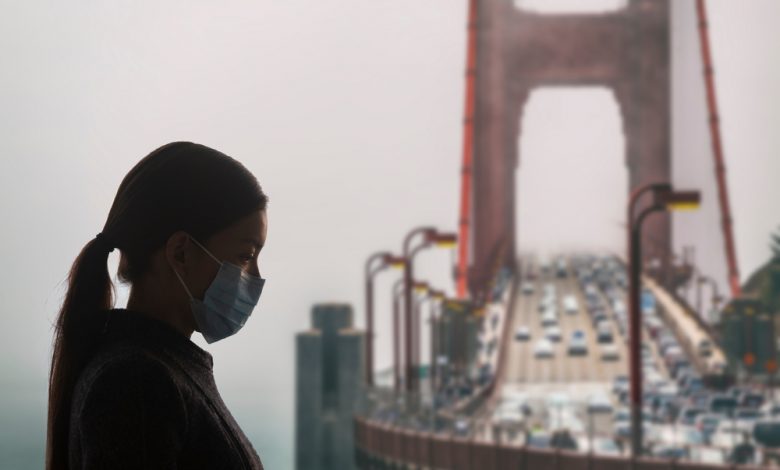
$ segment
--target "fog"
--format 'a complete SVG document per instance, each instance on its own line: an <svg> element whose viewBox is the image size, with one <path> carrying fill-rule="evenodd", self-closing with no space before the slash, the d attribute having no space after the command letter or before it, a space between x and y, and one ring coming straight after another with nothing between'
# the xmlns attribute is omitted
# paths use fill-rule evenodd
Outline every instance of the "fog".
<svg viewBox="0 0 780 470"><path fill-rule="evenodd" d="M1 454L42 463L51 328L64 294L66 273L77 254L102 228L120 180L140 158L167 141L188 140L211 146L242 161L257 177L270 197L268 240L259 265L268 280L260 303L244 329L237 336L208 346L196 332L192 339L214 355L216 379L224 398L269 468L292 468L294 333L308 327L310 306L317 301L342 301L354 304L357 324L362 327L362 267L367 255L381 249L399 250L404 233L422 223L455 230L458 214L465 52L466 0L392 0L268 1L253 2L149 1L122 3L5 2L0 24L0 212L3 216L0 331ZM600 248L620 243L626 184L618 112L605 90L541 89L531 97L525 111L518 195L519 242L540 250L556 250L578 244ZM710 1L712 38L738 255L743 279L769 256L768 235L778 224L780 135L773 128L779 120L780 59L775 50L780 3L770 0L746 2ZM691 0L675 2L673 58L676 67L673 109L675 184L694 187L714 185ZM676 247L691 242L706 244L698 252L701 259L722 256L716 207L709 192L700 215L686 214L689 226L675 224ZM377 280L377 363L386 368L390 360L388 291L397 274L386 273ZM450 250L421 253L417 273L452 294ZM110 253L110 271L115 274L118 252ZM127 290L122 286L117 306L124 306ZM711 269L723 269L722 261L715 260Z"/></svg>

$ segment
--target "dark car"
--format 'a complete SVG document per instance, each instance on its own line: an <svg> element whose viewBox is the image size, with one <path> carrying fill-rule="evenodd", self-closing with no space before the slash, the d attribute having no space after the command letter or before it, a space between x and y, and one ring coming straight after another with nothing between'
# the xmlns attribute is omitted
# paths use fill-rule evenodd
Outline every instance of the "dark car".
<svg viewBox="0 0 780 470"><path fill-rule="evenodd" d="M764 396L760 393L747 391L742 393L739 397L739 406L749 408L759 408L763 405L765 401Z"/></svg>
<svg viewBox="0 0 780 470"><path fill-rule="evenodd" d="M706 409L689 406L681 410L678 416L678 423L686 425L693 425L697 416L706 412Z"/></svg>
<svg viewBox="0 0 780 470"><path fill-rule="evenodd" d="M735 397L724 394L719 394L710 398L708 404L709 410L714 413L719 413L730 417L734 411L738 406L738 402Z"/></svg>

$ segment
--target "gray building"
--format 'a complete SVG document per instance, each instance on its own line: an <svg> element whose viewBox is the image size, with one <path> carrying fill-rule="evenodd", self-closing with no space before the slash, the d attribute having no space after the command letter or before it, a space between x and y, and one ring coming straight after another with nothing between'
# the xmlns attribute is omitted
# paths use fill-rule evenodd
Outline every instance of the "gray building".
<svg viewBox="0 0 780 470"><path fill-rule="evenodd" d="M344 304L320 304L312 307L311 318L312 328L296 335L296 446L295 452L296 470L347 470L356 469L354 461L354 444L352 420L355 412L362 410L365 398L364 361L364 333L353 328L353 314L351 306Z"/></svg>

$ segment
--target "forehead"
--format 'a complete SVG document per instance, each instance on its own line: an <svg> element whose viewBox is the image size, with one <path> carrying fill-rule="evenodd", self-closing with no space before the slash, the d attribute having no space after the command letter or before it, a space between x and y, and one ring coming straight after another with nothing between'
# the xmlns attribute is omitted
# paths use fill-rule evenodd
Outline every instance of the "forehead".
<svg viewBox="0 0 780 470"><path fill-rule="evenodd" d="M233 243L246 243L255 242L262 246L265 242L267 234L267 216L265 211L255 211L241 218L221 232L215 239L219 239L220 242Z"/></svg>

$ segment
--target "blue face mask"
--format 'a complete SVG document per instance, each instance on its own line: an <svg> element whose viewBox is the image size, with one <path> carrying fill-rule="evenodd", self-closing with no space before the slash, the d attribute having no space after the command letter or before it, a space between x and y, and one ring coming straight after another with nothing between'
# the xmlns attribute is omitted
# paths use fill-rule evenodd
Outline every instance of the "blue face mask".
<svg viewBox="0 0 780 470"><path fill-rule="evenodd" d="M192 312L201 333L209 344L218 341L234 334L243 327L259 299L265 283L265 279L246 273L237 265L219 260L194 238L189 237L219 264L220 268L215 278L206 290L202 301L193 297L183 280L174 268L174 272L189 295Z"/></svg>

